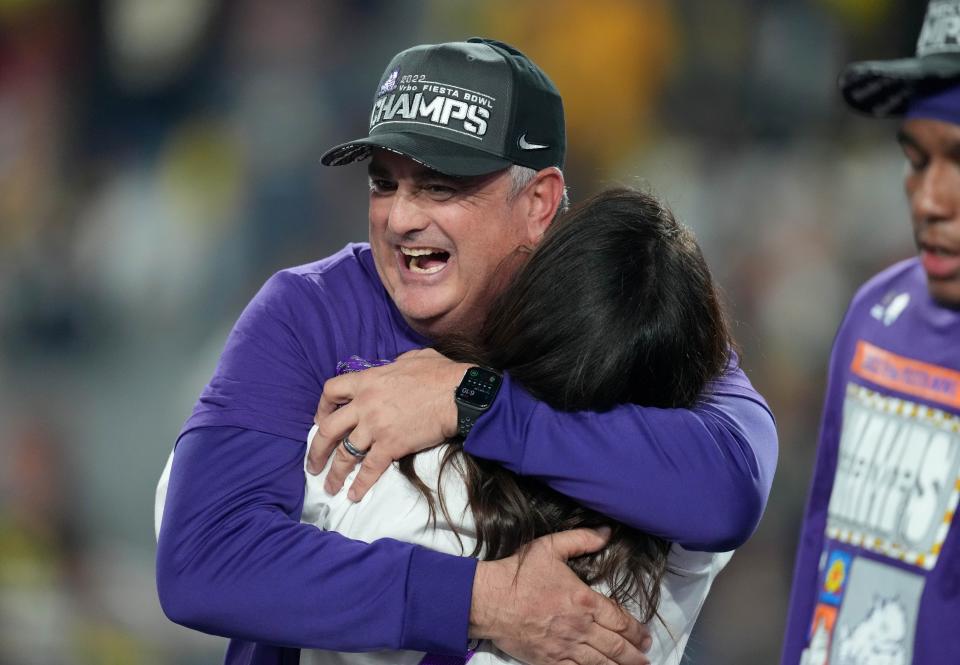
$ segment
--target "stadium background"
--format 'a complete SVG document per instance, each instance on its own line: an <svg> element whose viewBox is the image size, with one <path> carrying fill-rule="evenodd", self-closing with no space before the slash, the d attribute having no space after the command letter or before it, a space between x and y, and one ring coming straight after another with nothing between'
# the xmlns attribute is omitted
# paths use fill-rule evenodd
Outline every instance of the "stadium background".
<svg viewBox="0 0 960 665"><path fill-rule="evenodd" d="M639 184L661 194L697 233L728 299L749 375L777 413L781 448L778 474L761 528L718 579L687 651L693 664L773 663L778 656L798 526L811 468L828 351L835 329L856 286L874 271L913 252L900 182L903 166L890 123L861 120L841 107L835 87L836 75L849 60L911 54L925 5L917 0L620 0L364 1L300 0L0 0L0 663L218 663L224 642L174 626L160 613L153 582L152 502L155 482L183 420L212 369L230 325L265 278L281 267L308 261L365 237L365 180L362 168L324 169L317 161L324 148L363 133L376 80L391 55L410 44L488 35L514 43L548 70L566 99L570 148L566 170L574 201L610 183Z"/></svg>

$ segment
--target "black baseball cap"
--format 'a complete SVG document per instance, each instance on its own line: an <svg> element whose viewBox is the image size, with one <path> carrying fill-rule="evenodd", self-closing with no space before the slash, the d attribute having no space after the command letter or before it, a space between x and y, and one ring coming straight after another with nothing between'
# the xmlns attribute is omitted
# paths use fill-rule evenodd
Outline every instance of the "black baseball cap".
<svg viewBox="0 0 960 665"><path fill-rule="evenodd" d="M876 117L903 116L912 98L929 94L960 80L960 0L930 0L916 48L916 57L895 60L858 62L849 65L841 75L839 83L845 101L855 109Z"/></svg>
<svg viewBox="0 0 960 665"><path fill-rule="evenodd" d="M559 92L544 72L520 51L502 42L480 38L472 38L467 41L415 46L398 53L388 65L377 88L370 120L368 136L336 146L324 153L321 160L324 165L337 166L367 158L375 146L397 152L444 174L458 176L480 175L494 172L516 164L539 170L550 166L563 167L566 146L563 107Z"/></svg>

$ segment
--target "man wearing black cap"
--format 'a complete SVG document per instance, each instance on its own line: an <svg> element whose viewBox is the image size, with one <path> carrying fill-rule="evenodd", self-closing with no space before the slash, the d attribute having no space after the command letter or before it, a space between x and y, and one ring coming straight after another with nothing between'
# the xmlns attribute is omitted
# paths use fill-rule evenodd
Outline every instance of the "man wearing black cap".
<svg viewBox="0 0 960 665"><path fill-rule="evenodd" d="M854 63L839 79L844 98L856 110L878 117L901 117L898 140L907 159L905 185L918 255L890 267L866 283L854 297L834 342L817 459L797 559L782 664L952 664L960 662L960 541L955 517L960 489L960 0L933 1L929 5L914 59Z"/></svg>
<svg viewBox="0 0 960 665"><path fill-rule="evenodd" d="M321 467L334 447L342 476L361 458L370 483L379 464L460 434L468 452L544 481L575 499L628 524L696 549L732 550L753 532L765 504L776 460L776 435L770 412L739 369L730 368L693 411L622 407L602 414L554 412L502 375L453 363L432 351L414 351L451 332L469 335L483 318L490 299L551 222L565 197L562 167L565 149L562 105L557 90L542 71L515 49L496 41L474 40L407 49L391 62L377 86L368 137L336 147L323 157L325 164L341 164L370 156L370 244L352 244L332 257L275 274L243 312L228 341L219 365L178 439L158 546L157 578L161 602L170 618L194 628L231 637L227 662L294 663L300 647L347 651L398 649L464 656L469 638L486 638L527 663L642 663L648 632L613 604L575 579L562 560L601 547L604 538L591 531L568 532L534 542L518 577L516 558L480 563L385 539L367 545L298 522L303 500L304 442L322 392L313 468ZM399 359L391 365L333 379L338 362L353 357Z"/></svg>

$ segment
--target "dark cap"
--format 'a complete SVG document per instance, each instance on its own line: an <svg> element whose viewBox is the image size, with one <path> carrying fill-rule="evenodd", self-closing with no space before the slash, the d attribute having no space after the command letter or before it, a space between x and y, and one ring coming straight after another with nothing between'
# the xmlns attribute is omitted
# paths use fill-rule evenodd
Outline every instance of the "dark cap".
<svg viewBox="0 0 960 665"><path fill-rule="evenodd" d="M840 77L839 84L845 101L855 109L877 117L902 116L914 96L928 94L960 80L960 0L930 0L916 48L916 57L896 60L856 62L848 66Z"/></svg>
<svg viewBox="0 0 960 665"><path fill-rule="evenodd" d="M565 154L565 132L562 100L555 86L541 69L517 49L496 40L473 38L467 41L415 46L396 55L385 70L376 91L367 137L335 146L320 158L324 165L337 166L367 158L376 146L402 154L444 174L458 176L480 175L500 170L516 164L539 170L550 166L562 167Z"/></svg>

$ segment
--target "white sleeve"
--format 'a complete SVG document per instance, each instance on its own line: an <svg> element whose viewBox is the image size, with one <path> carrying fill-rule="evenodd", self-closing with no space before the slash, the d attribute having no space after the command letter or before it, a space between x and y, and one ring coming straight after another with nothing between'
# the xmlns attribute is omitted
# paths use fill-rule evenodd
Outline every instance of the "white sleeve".
<svg viewBox="0 0 960 665"><path fill-rule="evenodd" d="M155 496L155 509L154 513L155 523L155 536L159 541L159 536L170 476L172 465L174 452L172 449L157 485Z"/></svg>
<svg viewBox="0 0 960 665"><path fill-rule="evenodd" d="M333 458L333 454L328 458L326 466L318 475L314 475L306 470L307 457L310 451L311 443L318 429L316 423L308 433L306 453L304 457L304 473L305 477L304 500L300 521L311 524L325 530L329 529L326 521L330 510L329 501L330 497L323 486Z"/></svg>

